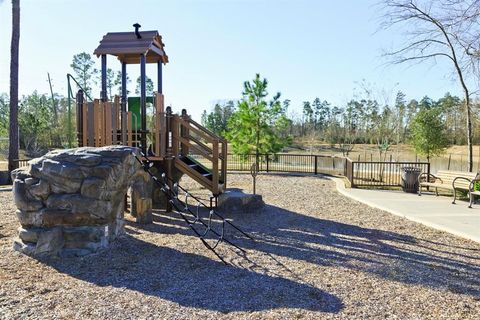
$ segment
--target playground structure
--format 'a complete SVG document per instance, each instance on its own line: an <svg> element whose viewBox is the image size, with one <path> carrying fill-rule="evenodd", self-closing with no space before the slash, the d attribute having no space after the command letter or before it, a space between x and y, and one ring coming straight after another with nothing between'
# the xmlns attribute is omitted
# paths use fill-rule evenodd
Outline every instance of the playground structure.
<svg viewBox="0 0 480 320"><path fill-rule="evenodd" d="M211 132L190 118L184 108L180 115L173 113L170 107L164 108L164 97L162 88L163 78L163 65L170 61L164 50L164 44L158 31L138 31L140 25L134 24L135 31L107 33L93 53L101 59L101 98L86 102L84 91L79 90L76 97L76 117L78 146L101 147L111 145L137 146L153 165L165 173L168 181L174 181L174 169L186 174L212 192L212 199L216 199L226 188L227 148L227 141ZM116 56L121 64L121 97L117 96L110 102L107 93L107 55ZM140 64L140 97L127 97L127 68L128 64ZM146 95L146 63L157 63L157 90L151 98ZM147 103L152 103L152 112L148 114Z"/></svg>
<svg viewBox="0 0 480 320"><path fill-rule="evenodd" d="M20 223L19 237L14 243L15 250L37 257L60 256L81 256L105 247L124 232L124 215L127 189L131 191L131 213L138 223L152 223L152 199L157 191L165 196L165 210L176 212L200 239L222 262L227 263L215 249L221 242L226 243L245 253L243 249L226 238L226 228L252 239L249 235L214 210L218 195L225 190L227 142L190 119L185 109L180 115L174 114L169 106L164 112L164 97L162 93L162 65L168 62L161 37L157 31L139 32L137 23L134 32L107 33L94 53L102 58L102 86L101 99L86 101L82 89L76 95L78 148L52 151L41 157L29 161L29 165L12 171L14 200L18 209L16 213ZM122 96L109 101L106 92L107 54L117 56L122 64ZM188 175L212 192L209 205L180 186L178 171ZM126 65L139 63L141 67L141 97L127 97L126 84ZM146 63L157 63L158 77L158 89L153 97L146 97ZM153 104L153 111L149 118L146 107L149 99Z"/></svg>

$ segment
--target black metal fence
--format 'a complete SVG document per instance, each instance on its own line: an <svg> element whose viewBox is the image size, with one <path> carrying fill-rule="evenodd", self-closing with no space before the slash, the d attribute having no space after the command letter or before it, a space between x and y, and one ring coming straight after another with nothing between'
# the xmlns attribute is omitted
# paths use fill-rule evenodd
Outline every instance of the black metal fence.
<svg viewBox="0 0 480 320"><path fill-rule="evenodd" d="M323 173L328 174L343 174L344 172L345 158L339 157L319 155L287 154L261 154L258 161L259 171L264 172L306 173L307 174L319 174ZM227 169L230 171L250 171L251 165L255 162L256 154L240 155L229 154L227 160Z"/></svg>
<svg viewBox="0 0 480 320"><path fill-rule="evenodd" d="M401 186L401 175L403 171L402 167L413 167L418 168L423 172L430 173L430 163L426 162L389 162L355 161L348 158L332 156L322 155L290 154L261 154L258 161L259 171L264 172L300 173L311 174L326 174L343 175L350 181L351 187L394 187ZM227 171L249 171L256 158L256 154L242 155L228 154L227 159ZM19 167L27 166L30 159L18 159Z"/></svg>
<svg viewBox="0 0 480 320"><path fill-rule="evenodd" d="M347 158L345 161L345 175L351 183L351 187L367 186L370 187L394 187L401 186L401 176L404 167L411 167L418 168L422 172L430 173L430 163L426 162L377 162L357 161L353 161Z"/></svg>

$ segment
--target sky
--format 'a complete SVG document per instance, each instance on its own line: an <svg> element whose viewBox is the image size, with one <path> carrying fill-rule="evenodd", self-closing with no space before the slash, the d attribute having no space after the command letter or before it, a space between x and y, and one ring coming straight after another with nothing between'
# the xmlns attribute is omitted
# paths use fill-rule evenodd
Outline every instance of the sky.
<svg viewBox="0 0 480 320"><path fill-rule="evenodd" d="M92 53L106 32L134 31L132 25L137 22L143 26L140 30L158 30L166 45L165 49L170 61L164 68L163 83L166 104L172 106L175 113L184 108L198 121L203 110L209 110L218 101L241 98L244 81L254 79L256 72L269 80L269 93L281 92L283 99L291 99L293 113L301 113L302 103L318 97L340 107L344 106L350 99L361 96L362 81L379 94L392 100L399 89L410 99L420 99L426 95L434 99L440 98L447 92L460 95L459 86L452 76L450 65L445 62L411 65L390 65L381 54L402 44L403 37L398 30L379 30L381 12L376 0L178 0L172 1L74 0L21 0L21 17L19 89L21 96L32 92L49 93L47 71L51 75L54 91L66 96L66 74L72 72L70 66L73 55L82 52ZM0 92L9 93L9 72L11 29L11 0L0 0ZM131 79L136 79L139 73L139 65L129 65L127 71ZM116 57L108 57L108 66L115 70L121 69ZM149 65L146 72L152 79L156 80L156 65Z"/></svg>

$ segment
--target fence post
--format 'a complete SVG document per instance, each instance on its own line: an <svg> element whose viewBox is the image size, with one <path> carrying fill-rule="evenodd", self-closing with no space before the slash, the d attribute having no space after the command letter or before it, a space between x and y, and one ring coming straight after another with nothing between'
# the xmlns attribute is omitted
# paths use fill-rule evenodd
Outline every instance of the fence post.
<svg viewBox="0 0 480 320"><path fill-rule="evenodd" d="M351 167L350 174L350 180L351 188L354 188L355 187L354 180L355 175L354 172L354 163L353 161L349 161Z"/></svg>
<svg viewBox="0 0 480 320"><path fill-rule="evenodd" d="M430 162L428 162L427 165L427 172L428 176L427 181L430 181L430 172L431 174L430 169Z"/></svg>
<svg viewBox="0 0 480 320"><path fill-rule="evenodd" d="M316 155L314 155L314 174L317 175L318 173L318 156Z"/></svg>
<svg viewBox="0 0 480 320"><path fill-rule="evenodd" d="M266 154L266 171L268 174L269 170L269 154Z"/></svg>

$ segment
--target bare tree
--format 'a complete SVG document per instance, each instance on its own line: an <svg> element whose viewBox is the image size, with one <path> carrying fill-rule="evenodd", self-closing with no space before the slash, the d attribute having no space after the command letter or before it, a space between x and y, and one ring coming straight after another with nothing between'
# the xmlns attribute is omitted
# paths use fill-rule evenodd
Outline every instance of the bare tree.
<svg viewBox="0 0 480 320"><path fill-rule="evenodd" d="M10 77L10 105L9 140L9 145L8 168L10 172L18 167L18 162L16 161L19 157L18 132L18 80L19 58L19 48L20 26L20 0L12 0L12 27L11 50Z"/></svg>
<svg viewBox="0 0 480 320"><path fill-rule="evenodd" d="M383 0L384 12L382 27L386 29L396 26L400 26L405 29L406 42L401 48L386 54L394 64L413 62L435 61L439 59L446 59L451 62L456 77L461 85L464 95L466 118L468 153L468 170L473 171L473 157L472 142L473 138L472 121L471 91L467 82L469 75L473 75L476 70L476 60L480 56L478 48L478 34L479 0Z"/></svg>

